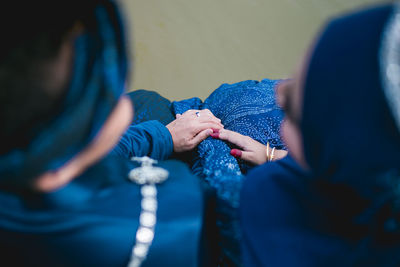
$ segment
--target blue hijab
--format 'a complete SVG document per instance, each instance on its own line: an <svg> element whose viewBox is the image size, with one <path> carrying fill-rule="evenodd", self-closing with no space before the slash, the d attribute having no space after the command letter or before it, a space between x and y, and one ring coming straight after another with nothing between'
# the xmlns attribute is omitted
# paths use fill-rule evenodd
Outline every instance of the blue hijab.
<svg viewBox="0 0 400 267"><path fill-rule="evenodd" d="M303 137L304 152L310 171L304 172L290 156L280 161L263 165L251 172L244 183L241 198L240 216L243 233L243 261L250 266L334 266L362 265L397 266L400 262L399 250L400 245L400 132L397 128L382 87L379 65L382 35L393 10L393 6L384 6L358 12L333 20L326 26L315 47L309 64L304 87L303 112L300 126Z"/></svg>
<svg viewBox="0 0 400 267"><path fill-rule="evenodd" d="M62 104L62 111L49 123L41 128L25 149L15 149L0 157L0 183L23 184L47 170L56 169L64 164L91 142L115 106L124 90L128 66L127 62L125 37L119 12L114 2L110 0L100 0L92 12L93 20L89 25L83 25L86 31L77 38L74 47L74 63L72 76L66 96Z"/></svg>
<svg viewBox="0 0 400 267"><path fill-rule="evenodd" d="M336 20L328 26L318 43L309 66L304 95L302 129L306 160L312 170L313 176L322 178L322 183L344 186L352 190L355 196L368 202L365 211L352 218L367 227L372 227L371 231L385 231L390 229L386 210L385 215L377 217L377 213L386 205L390 206L400 200L398 189L400 182L400 133L397 128L382 86L382 79L379 64L383 33L393 11L393 7L384 7L362 12ZM392 211L398 214L400 210Z"/></svg>

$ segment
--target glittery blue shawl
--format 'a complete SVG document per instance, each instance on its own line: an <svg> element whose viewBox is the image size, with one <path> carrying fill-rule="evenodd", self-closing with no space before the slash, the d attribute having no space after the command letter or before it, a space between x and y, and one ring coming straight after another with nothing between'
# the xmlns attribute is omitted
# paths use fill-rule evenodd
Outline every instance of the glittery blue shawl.
<svg viewBox="0 0 400 267"><path fill-rule="evenodd" d="M265 145L268 141L273 146L277 148L285 147L280 138L280 126L283 116L281 109L276 104L274 89L279 80L273 80L265 79L259 82L251 80L241 82L233 84L223 84L217 89L203 102L198 98L193 98L172 103L172 109L175 114L180 114L190 109L209 109L216 117L220 118L225 128L249 136ZM219 140L208 138L198 145L196 154L194 158L192 169L195 174L205 179L212 187L216 188L218 193L221 198L229 201L234 207L238 207L238 200L240 188L245 173L252 167L241 160L238 160L229 154L233 144Z"/></svg>
<svg viewBox="0 0 400 267"><path fill-rule="evenodd" d="M74 49L74 64L72 72L72 77L60 114L49 123L43 127L25 149L15 149L4 155L0 155L0 183L17 183L21 184L47 170L54 169L60 167L85 147L95 136L116 104L124 90L128 66L127 62L125 38L123 34L122 24L118 10L114 2L106 0L99 2L94 11L94 25L83 25L85 29L75 42Z"/></svg>

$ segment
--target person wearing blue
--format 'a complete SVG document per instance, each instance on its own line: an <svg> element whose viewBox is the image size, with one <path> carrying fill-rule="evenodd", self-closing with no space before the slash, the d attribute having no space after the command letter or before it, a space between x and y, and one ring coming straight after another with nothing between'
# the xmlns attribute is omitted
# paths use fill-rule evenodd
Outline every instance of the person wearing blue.
<svg viewBox="0 0 400 267"><path fill-rule="evenodd" d="M172 153L190 150L216 129L221 129L222 125L208 110L191 110L182 114L176 120L171 113L161 116L153 109L153 115L143 106L145 102L137 92L124 96L129 68L123 24L116 2L109 0L68 1L33 1L24 3L24 8L13 2L3 7L0 17L3 37L0 54L0 124L0 239L1 263L16 266L139 266L188 266L207 265L213 254L206 250L212 246L204 246L209 229L205 227L207 221L208 195L212 198L212 193L192 175L186 165L175 160L166 160ZM163 107L165 100L154 95L146 98ZM133 110L131 99L138 105L132 125ZM142 156L148 156L158 161L151 160Z"/></svg>
<svg viewBox="0 0 400 267"><path fill-rule="evenodd" d="M297 76L291 80L246 81L222 85L204 101L194 98L173 103L153 92L141 90L124 95L127 72L129 68L123 24L117 5L111 0L90 0L86 1L34 1L23 10L11 2L0 17L4 38L0 52L0 124L0 249L3 261L16 265L83 266L177 266L216 265L275 266L366 265L395 266L399 264L399 213L400 103L397 71L400 67L398 49L399 9L392 5L375 8L333 20L327 27L311 50ZM17 16L26 23L8 26ZM172 157L189 164L192 172L182 162L167 159Z"/></svg>
<svg viewBox="0 0 400 267"><path fill-rule="evenodd" d="M376 7L359 11L335 19L327 24L294 79L280 83L277 88L277 99L285 114L282 130L283 138L290 154L281 160L264 164L250 171L244 181L239 204L242 256L244 266L400 266L400 80L400 6L396 4ZM221 130L216 137L238 145L241 152L239 158L250 160L258 157L260 162L265 162L266 147L258 149L262 144L229 130Z"/></svg>

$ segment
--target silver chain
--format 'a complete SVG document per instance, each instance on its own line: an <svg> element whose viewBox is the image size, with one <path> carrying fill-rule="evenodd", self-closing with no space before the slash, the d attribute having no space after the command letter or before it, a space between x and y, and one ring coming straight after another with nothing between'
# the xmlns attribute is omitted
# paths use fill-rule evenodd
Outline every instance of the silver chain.
<svg viewBox="0 0 400 267"><path fill-rule="evenodd" d="M128 267L139 267L146 258L150 247L154 239L155 227L157 219L157 215L156 214L158 205L157 198L157 189L155 185L164 181L169 177L169 172L165 169L152 166L157 163L157 161L148 157L134 157L130 160L141 163L141 167L136 168L130 171L129 175L129 179L137 184L141 185L141 194L142 198L141 203L141 211L139 217L139 226L136 235L135 245L132 250L131 258Z"/></svg>

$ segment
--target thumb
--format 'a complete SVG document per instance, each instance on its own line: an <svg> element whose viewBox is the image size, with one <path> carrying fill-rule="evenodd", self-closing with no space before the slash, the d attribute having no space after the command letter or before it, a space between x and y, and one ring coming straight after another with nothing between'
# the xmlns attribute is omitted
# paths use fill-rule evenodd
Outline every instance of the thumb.
<svg viewBox="0 0 400 267"><path fill-rule="evenodd" d="M181 114L176 114L176 119L182 116Z"/></svg>
<svg viewBox="0 0 400 267"><path fill-rule="evenodd" d="M211 129L208 129L204 130L199 133L192 139L192 143L194 147L196 146L205 139L211 134L213 133L213 130Z"/></svg>

